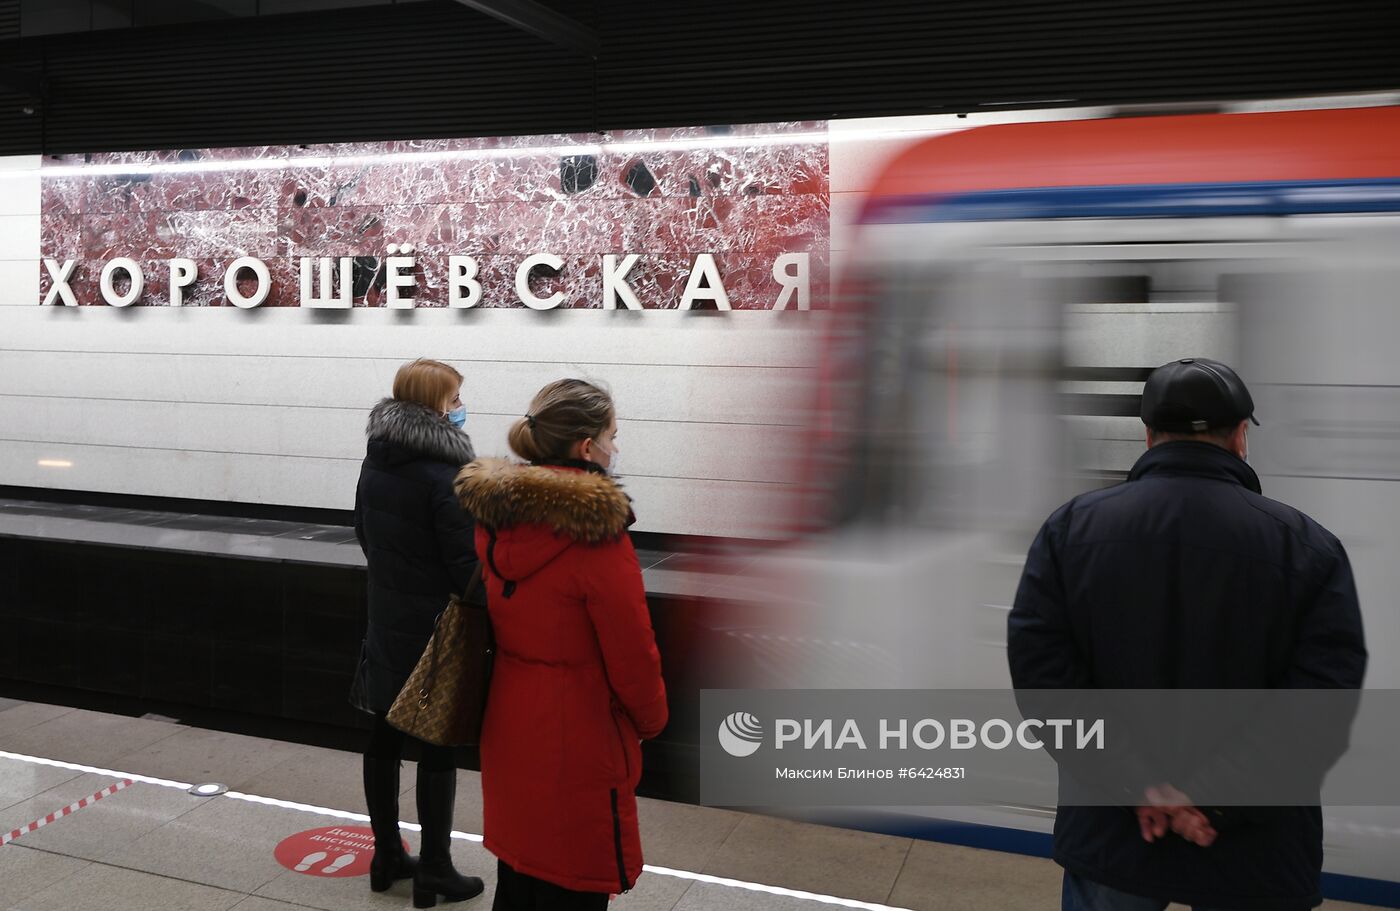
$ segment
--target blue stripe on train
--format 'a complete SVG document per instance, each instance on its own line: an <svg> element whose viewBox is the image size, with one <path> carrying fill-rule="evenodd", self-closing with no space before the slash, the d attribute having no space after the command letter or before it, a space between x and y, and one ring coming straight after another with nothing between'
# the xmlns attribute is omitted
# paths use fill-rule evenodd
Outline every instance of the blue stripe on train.
<svg viewBox="0 0 1400 911"><path fill-rule="evenodd" d="M904 224L943 222L1078 218L1200 217L1223 216L1375 213L1400 212L1400 178L1289 181L1277 182L1126 185L1006 189L952 194L891 197L871 200L861 220L867 224Z"/></svg>
<svg viewBox="0 0 1400 911"><path fill-rule="evenodd" d="M837 825L878 833L1018 854L1048 858L1052 856L1052 838L1050 834L989 825L948 821L890 813L880 813L841 818ZM1325 872L1321 875L1324 898L1400 909L1400 882L1396 882Z"/></svg>

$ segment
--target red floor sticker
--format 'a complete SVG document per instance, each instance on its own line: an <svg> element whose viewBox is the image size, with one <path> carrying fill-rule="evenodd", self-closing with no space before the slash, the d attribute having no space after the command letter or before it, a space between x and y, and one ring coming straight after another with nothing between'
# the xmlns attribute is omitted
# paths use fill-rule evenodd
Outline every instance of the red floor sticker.
<svg viewBox="0 0 1400 911"><path fill-rule="evenodd" d="M306 875L329 877L354 877L368 874L374 849L374 835L369 827L333 826L308 830L285 838L275 849L275 858L284 867ZM406 841L403 848L409 849Z"/></svg>

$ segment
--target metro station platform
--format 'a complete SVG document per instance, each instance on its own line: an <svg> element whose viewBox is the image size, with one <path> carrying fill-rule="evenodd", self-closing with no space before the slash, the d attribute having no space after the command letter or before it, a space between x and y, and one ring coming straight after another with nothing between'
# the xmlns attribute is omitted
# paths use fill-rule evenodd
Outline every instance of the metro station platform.
<svg viewBox="0 0 1400 911"><path fill-rule="evenodd" d="M408 882L384 894L370 892L360 830L368 832L356 753L191 727L164 719L130 717L50 704L0 700L0 837L0 907L8 911L286 911L306 908L347 911L411 907ZM613 902L618 911L733 909L737 911L814 911L826 907L941 911L1058 908L1060 869L1046 859L808 824L761 815L639 798L642 834L648 869L634 890ZM455 908L489 907L496 864L480 843L481 819L479 776L463 770L459 780L454 853L458 869L486 880L487 894ZM406 763L401 810L406 841L417 851L412 768ZM229 789L215 796L195 796L189 787L213 781ZM1367 907L1328 901L1326 911Z"/></svg>

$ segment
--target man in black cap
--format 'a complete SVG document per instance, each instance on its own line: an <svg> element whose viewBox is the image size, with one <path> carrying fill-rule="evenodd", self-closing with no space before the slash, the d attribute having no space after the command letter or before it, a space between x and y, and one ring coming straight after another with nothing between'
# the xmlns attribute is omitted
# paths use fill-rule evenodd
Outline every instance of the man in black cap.
<svg viewBox="0 0 1400 911"><path fill-rule="evenodd" d="M1358 600L1348 558L1336 537L1300 511L1262 496L1257 475L1246 463L1253 400L1239 376L1227 365L1203 358L1184 358L1156 369L1146 381L1141 406L1148 447L1123 484L1080 495L1051 514L1030 549L1008 624L1008 657L1016 690L1360 688L1366 661ZM1164 783L1129 806L1061 806L1054 828L1054 858L1065 870L1061 908L1100 911L1158 911L1175 901L1201 909L1306 909L1321 902L1322 820L1317 806L1242 808L1223 814L1190 806L1190 797Z"/></svg>

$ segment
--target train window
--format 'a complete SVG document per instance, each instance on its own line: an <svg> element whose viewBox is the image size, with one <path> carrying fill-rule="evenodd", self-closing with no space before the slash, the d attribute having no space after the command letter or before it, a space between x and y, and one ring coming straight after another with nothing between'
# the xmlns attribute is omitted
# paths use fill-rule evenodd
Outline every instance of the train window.
<svg viewBox="0 0 1400 911"><path fill-rule="evenodd" d="M852 427L852 455L845 469L841 514L848 520L881 525L953 529L1012 529L1037 524L1057 502L1076 491L1121 480L1143 449L1143 429L1138 414L1142 385L1152 367L1187 354L1234 360L1236 315L1233 306L1217 299L1222 265L1211 259L1094 259L1092 247L1081 260L992 257L885 271L870 297L857 414Z"/></svg>
<svg viewBox="0 0 1400 911"><path fill-rule="evenodd" d="M1038 509L1037 478L1056 471L1058 440L1052 417L1059 352L1058 312L1031 277L1001 264L967 263L951 268L901 270L885 276L870 302L862 390L853 428L852 453L842 499L847 519L869 524L950 528L1018 522L1027 509Z"/></svg>
<svg viewBox="0 0 1400 911"><path fill-rule="evenodd" d="M1146 274L1098 275L1090 280L1080 276L1051 275L1047 277L1048 293L1057 301L1080 304L1149 302L1152 288L1151 277Z"/></svg>
<svg viewBox="0 0 1400 911"><path fill-rule="evenodd" d="M1236 310L1219 296L1220 273L1232 260L1204 256L1196 259L1173 257L1168 246L1167 258L1094 260L1092 248L1085 248L1085 260L1047 264L1061 290L1058 299L1064 309L1065 342L1060 404L1071 453L1071 466L1081 488L1123 480L1144 448L1144 431L1139 416L1142 385L1154 367L1180 356L1205 356L1233 362L1236 356ZM1146 292L1136 295L1118 294L1125 286Z"/></svg>

